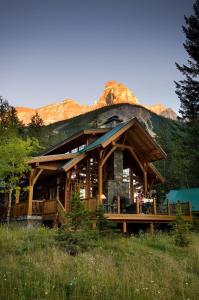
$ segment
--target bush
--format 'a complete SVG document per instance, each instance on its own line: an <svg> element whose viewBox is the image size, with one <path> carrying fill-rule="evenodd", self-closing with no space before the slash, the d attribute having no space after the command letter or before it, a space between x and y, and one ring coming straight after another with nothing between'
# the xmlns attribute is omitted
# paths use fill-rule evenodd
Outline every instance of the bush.
<svg viewBox="0 0 199 300"><path fill-rule="evenodd" d="M61 247L66 250L69 255L75 255L88 249L94 246L94 242L98 237L97 232L91 229L90 215L85 209L79 195L76 191L72 196L71 203L71 212L67 213L66 215L68 222L66 225L62 225L58 230L57 239L60 243Z"/></svg>
<svg viewBox="0 0 199 300"><path fill-rule="evenodd" d="M173 225L173 233L175 245L181 247L186 247L188 246L190 242L190 238L189 236L191 227L190 223L186 222L183 218L182 214L180 210L177 210L176 216L176 220Z"/></svg>
<svg viewBox="0 0 199 300"><path fill-rule="evenodd" d="M109 221L105 216L104 214L104 210L102 205L100 205L96 210L95 214L96 222L96 228L98 231L100 235L104 235L111 234L115 233L117 228L117 224Z"/></svg>

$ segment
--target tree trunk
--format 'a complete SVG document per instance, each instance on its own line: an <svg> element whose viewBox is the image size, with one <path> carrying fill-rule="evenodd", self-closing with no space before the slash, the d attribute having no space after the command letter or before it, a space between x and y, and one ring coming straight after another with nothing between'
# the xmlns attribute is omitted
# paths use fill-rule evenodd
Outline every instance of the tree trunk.
<svg viewBox="0 0 199 300"><path fill-rule="evenodd" d="M9 199L8 203L7 218L7 225L9 225L10 221L10 214L11 210L12 198L12 194L13 190L11 188L9 191Z"/></svg>

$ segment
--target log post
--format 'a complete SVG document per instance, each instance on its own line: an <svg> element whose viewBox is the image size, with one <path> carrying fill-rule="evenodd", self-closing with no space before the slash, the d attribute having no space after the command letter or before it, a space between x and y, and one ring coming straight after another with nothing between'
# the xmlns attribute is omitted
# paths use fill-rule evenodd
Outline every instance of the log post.
<svg viewBox="0 0 199 300"><path fill-rule="evenodd" d="M117 203L118 213L119 215L121 210L120 207L120 195L118 193L117 198Z"/></svg>
<svg viewBox="0 0 199 300"><path fill-rule="evenodd" d="M143 187L144 197L148 196L147 195L148 188L147 179L147 165L145 162L144 164L143 179Z"/></svg>
<svg viewBox="0 0 199 300"><path fill-rule="evenodd" d="M102 184L103 186L102 176L103 174L102 169L103 171L102 167L101 160L99 160L99 164L98 177L98 206L102 204L102 199L103 189Z"/></svg>
<svg viewBox="0 0 199 300"><path fill-rule="evenodd" d="M20 194L20 190L21 188L20 187L16 187L15 194L15 204L19 204Z"/></svg>
<svg viewBox="0 0 199 300"><path fill-rule="evenodd" d="M130 199L131 203L134 203L134 189L133 176L133 172L131 168L130 169Z"/></svg>
<svg viewBox="0 0 199 300"><path fill-rule="evenodd" d="M157 207L156 202L156 198L154 196L153 201L153 205L154 215L158 214L157 213Z"/></svg>
<svg viewBox="0 0 199 300"><path fill-rule="evenodd" d="M139 202L137 198L136 201L136 214L139 214L140 213L139 208Z"/></svg>
<svg viewBox="0 0 199 300"><path fill-rule="evenodd" d="M150 225L150 232L153 236L154 232L154 223L151 222Z"/></svg>
<svg viewBox="0 0 199 300"><path fill-rule="evenodd" d="M127 224L125 220L123 223L123 233L126 234L127 232Z"/></svg>
<svg viewBox="0 0 199 300"><path fill-rule="evenodd" d="M32 213L32 208L33 194L33 184L32 186L30 182L29 188L28 199L28 215L30 215L31 217Z"/></svg>
<svg viewBox="0 0 199 300"><path fill-rule="evenodd" d="M86 199L90 199L90 158L87 159L86 174Z"/></svg>

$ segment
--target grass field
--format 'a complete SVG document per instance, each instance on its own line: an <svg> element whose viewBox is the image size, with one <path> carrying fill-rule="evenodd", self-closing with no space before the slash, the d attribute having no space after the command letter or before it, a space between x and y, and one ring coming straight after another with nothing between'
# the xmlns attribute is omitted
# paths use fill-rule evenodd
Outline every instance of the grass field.
<svg viewBox="0 0 199 300"><path fill-rule="evenodd" d="M120 299L148 299L173 300L182 299L199 300L199 238L198 234L192 234L190 247L186 248L179 248L174 245L172 237L165 234L159 234L155 236L144 235L125 238L120 236L113 238L105 238L96 242L96 247L88 251L75 256L70 256L60 248L55 239L56 231L43 228L35 229L8 229L0 227L0 300L17 299L36 299L40 300L45 299L105 299L109 300Z"/></svg>

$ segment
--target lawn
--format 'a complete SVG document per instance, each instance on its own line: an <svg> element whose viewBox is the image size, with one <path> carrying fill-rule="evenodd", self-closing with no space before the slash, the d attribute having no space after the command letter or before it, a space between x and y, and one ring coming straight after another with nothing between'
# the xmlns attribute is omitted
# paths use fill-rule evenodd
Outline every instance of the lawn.
<svg viewBox="0 0 199 300"><path fill-rule="evenodd" d="M166 234L132 236L127 238L119 236L100 239L95 243L95 247L83 253L73 256L68 255L55 239L56 231L44 228L33 229L19 228L6 229L5 227L0 227L0 300L19 299L37 300L48 299L95 299L106 300L123 299L148 299L173 300L182 299L199 300L199 235L191 233L191 244L186 248L179 248L174 245L172 237Z"/></svg>

